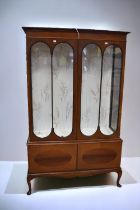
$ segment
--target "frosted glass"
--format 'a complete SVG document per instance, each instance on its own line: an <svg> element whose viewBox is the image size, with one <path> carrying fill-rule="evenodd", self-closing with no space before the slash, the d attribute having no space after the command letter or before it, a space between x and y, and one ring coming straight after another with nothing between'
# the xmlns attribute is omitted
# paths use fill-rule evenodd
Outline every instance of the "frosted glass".
<svg viewBox="0 0 140 210"><path fill-rule="evenodd" d="M101 51L99 47L97 45L93 44L89 44L83 49L82 56L82 80L81 99L81 124L80 122L81 131L84 135L88 136L92 135L96 132L98 125L99 108L100 90L101 69Z"/></svg>
<svg viewBox="0 0 140 210"><path fill-rule="evenodd" d="M33 130L35 135L42 138L47 136L50 134L52 127L52 115L51 94L51 59L50 48L44 43L39 42L35 44L34 44L31 49L31 68L32 88L32 97L33 117Z"/></svg>
<svg viewBox="0 0 140 210"><path fill-rule="evenodd" d="M65 137L69 135L72 131L72 127L73 107L73 50L71 46L65 43L59 43L55 48L53 54L53 125L54 131L57 135L61 137Z"/></svg>
<svg viewBox="0 0 140 210"><path fill-rule="evenodd" d="M122 54L120 48L117 47L113 45L107 47L104 53L103 60L103 69L102 80L101 99L100 118L100 129L102 133L106 135L110 135L114 133L114 132L117 128L118 119L119 105L120 84L121 70L121 65L122 59L121 61Z"/></svg>

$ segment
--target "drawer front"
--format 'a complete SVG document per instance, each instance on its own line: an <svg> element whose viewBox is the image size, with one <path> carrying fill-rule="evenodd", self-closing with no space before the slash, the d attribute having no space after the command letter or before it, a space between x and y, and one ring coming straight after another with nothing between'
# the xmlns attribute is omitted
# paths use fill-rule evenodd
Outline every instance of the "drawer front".
<svg viewBox="0 0 140 210"><path fill-rule="evenodd" d="M71 144L46 144L30 145L29 143L28 148L28 155L29 169L29 173L40 173L60 171L65 171L74 170L76 167L76 161L77 145Z"/></svg>
<svg viewBox="0 0 140 210"><path fill-rule="evenodd" d="M115 142L115 141L113 142L109 142L91 143L82 143L78 145L78 169L102 169L106 168L106 169L110 168L119 167L120 166L121 152L121 148L122 142L120 141Z"/></svg>

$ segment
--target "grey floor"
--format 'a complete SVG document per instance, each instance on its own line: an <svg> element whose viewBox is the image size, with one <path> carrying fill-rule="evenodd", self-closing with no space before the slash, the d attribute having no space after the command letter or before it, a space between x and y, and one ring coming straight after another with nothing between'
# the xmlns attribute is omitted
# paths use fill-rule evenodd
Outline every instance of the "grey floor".
<svg viewBox="0 0 140 210"><path fill-rule="evenodd" d="M112 209L135 210L140 210L140 156L135 158L123 158L122 161L123 177L122 175L121 181L122 187L120 188L116 187L116 182L117 174L113 173L85 178L62 179L60 178L39 178L32 181L32 195L28 196L26 194L28 188L26 181L27 166L27 162L0 162L0 210L8 210L25 209L27 210L33 208L34 210L39 209L57 210L70 209L83 209L81 210L90 209Z"/></svg>

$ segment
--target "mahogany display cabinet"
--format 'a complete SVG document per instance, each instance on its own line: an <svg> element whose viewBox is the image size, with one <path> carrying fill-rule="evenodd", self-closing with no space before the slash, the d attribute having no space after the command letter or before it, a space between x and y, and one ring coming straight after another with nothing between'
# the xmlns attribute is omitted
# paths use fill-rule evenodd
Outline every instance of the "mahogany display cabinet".
<svg viewBox="0 0 140 210"><path fill-rule="evenodd" d="M117 182L117 186L121 186L119 182L122 172L120 165L121 160L122 140L120 137L120 130L122 106L125 61L126 41L127 32L98 30L82 29L48 28L22 27L26 35L27 82L28 93L29 131L29 135L27 143L28 155L28 166L27 181L29 188L27 194L31 194L31 179L43 176L52 176L68 178L84 176L90 176L103 173L116 172L118 175Z"/></svg>

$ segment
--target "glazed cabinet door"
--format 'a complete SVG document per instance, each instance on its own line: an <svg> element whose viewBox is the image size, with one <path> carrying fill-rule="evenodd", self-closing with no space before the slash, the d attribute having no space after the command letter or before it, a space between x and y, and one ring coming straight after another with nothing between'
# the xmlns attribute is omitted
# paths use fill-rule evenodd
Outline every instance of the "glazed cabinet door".
<svg viewBox="0 0 140 210"><path fill-rule="evenodd" d="M78 123L78 139L86 139L109 138L118 137L119 129L118 124L120 105L120 89L121 85L122 65L122 52L121 48L117 45L113 44L106 46L102 40L97 42L84 40L79 42L79 69L80 81L78 90L79 92L79 100Z"/></svg>
<svg viewBox="0 0 140 210"><path fill-rule="evenodd" d="M27 60L31 61L30 62L28 74L29 95L32 95L29 97L30 121L30 134L31 140L45 140L49 141L56 140L54 141L62 140L76 139L76 117L77 83L76 75L77 61L77 40L46 39L37 39L28 41L29 51L31 52L27 55L31 58Z"/></svg>

